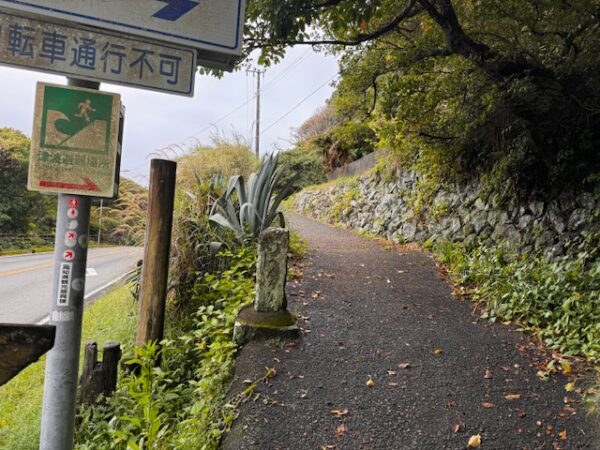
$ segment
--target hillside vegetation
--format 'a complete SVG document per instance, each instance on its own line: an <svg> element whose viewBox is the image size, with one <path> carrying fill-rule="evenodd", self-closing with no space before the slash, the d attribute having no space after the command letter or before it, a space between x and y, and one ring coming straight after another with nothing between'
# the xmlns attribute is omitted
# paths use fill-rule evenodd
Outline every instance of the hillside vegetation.
<svg viewBox="0 0 600 450"><path fill-rule="evenodd" d="M376 147L391 150L385 168L416 168L440 181L479 177L494 191L510 196L534 192L541 196L552 196L568 187L579 189L597 181L600 164L600 81L598 77L600 41L600 2L596 0L563 1L559 0L399 0L368 2L334 1L315 4L293 1L258 0L250 3L250 18L257 20L249 28L247 46L262 47L261 59L267 63L278 59L286 44L319 45L337 53L341 59L341 79L329 104L336 123L319 136L325 167L343 163Z"/></svg>
<svg viewBox="0 0 600 450"><path fill-rule="evenodd" d="M30 143L29 138L19 131L9 128L0 128L0 190L3 194L0 198L0 251L9 251L44 249L51 249L54 241L54 230L56 218L56 196L31 192L26 189ZM95 243L100 226L102 242L121 245L139 245L143 241L145 222L145 213L147 206L147 189L133 181L122 177L119 190L119 196L116 201L104 200L102 209L97 201L92 207L90 223L90 235Z"/></svg>

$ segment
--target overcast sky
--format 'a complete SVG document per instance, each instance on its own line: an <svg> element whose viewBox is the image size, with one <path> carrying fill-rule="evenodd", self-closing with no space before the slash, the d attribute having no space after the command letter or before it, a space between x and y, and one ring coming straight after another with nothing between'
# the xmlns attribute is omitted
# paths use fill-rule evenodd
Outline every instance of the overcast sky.
<svg viewBox="0 0 600 450"><path fill-rule="evenodd" d="M150 154L175 143L185 147L193 146L196 139L203 144L210 144L210 137L217 129L229 136L233 131L249 138L254 135L255 103L253 99L256 81L252 74L241 71L227 74L221 79L196 75L195 96L191 98L102 83L101 90L120 93L126 108L126 115L122 167L123 175L145 184L149 168ZM336 80L337 64L335 57L313 52L309 47L298 47L290 49L282 63L267 69L261 82L261 153L273 151L274 147L288 148L291 130L297 127L328 99L333 91L332 82ZM0 66L0 127L8 126L20 130L30 137L32 126L35 84L40 80L64 85L66 78Z"/></svg>

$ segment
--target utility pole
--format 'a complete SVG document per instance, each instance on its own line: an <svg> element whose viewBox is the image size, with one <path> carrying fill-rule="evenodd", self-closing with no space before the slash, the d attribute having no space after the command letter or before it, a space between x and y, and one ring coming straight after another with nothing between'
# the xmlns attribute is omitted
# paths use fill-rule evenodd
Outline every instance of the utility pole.
<svg viewBox="0 0 600 450"><path fill-rule="evenodd" d="M100 246L101 240L102 219L103 209L103 199L100 199L99 219L98 232L97 241L97 245Z"/></svg>
<svg viewBox="0 0 600 450"><path fill-rule="evenodd" d="M265 70L255 69L248 69L246 72L256 74L257 79L256 102L256 116L255 139L255 152L258 159L260 158L259 152L260 146L260 81L261 77L265 72Z"/></svg>

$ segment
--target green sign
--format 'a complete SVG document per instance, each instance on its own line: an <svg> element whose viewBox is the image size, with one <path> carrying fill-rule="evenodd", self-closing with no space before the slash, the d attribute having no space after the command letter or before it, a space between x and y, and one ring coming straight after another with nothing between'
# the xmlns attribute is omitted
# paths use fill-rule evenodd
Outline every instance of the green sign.
<svg viewBox="0 0 600 450"><path fill-rule="evenodd" d="M120 99L118 95L86 89L67 87L38 83L28 185L30 190L69 193L99 197L112 197L115 187L116 164L118 149L118 129L120 105Z"/></svg>
<svg viewBox="0 0 600 450"><path fill-rule="evenodd" d="M41 121L41 128L40 145L45 148L82 151L103 154L108 154L110 146L112 107L113 99L111 95L87 91L82 91L53 86L45 86L44 100Z"/></svg>

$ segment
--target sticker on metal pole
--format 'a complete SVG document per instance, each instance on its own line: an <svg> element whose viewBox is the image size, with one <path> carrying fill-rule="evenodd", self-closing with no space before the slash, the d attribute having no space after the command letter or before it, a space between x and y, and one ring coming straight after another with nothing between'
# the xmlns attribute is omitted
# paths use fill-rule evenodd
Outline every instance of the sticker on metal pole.
<svg viewBox="0 0 600 450"><path fill-rule="evenodd" d="M60 278L58 287L58 291L57 306L69 306L69 297L71 282L72 271L73 263L69 262L62 262L60 266Z"/></svg>
<svg viewBox="0 0 600 450"><path fill-rule="evenodd" d="M32 135L28 185L29 190L45 192L66 193L108 198L113 196L116 171L118 143L120 100L120 95L92 90L38 83L33 131ZM68 216L72 218L77 216L76 204L72 204Z"/></svg>

